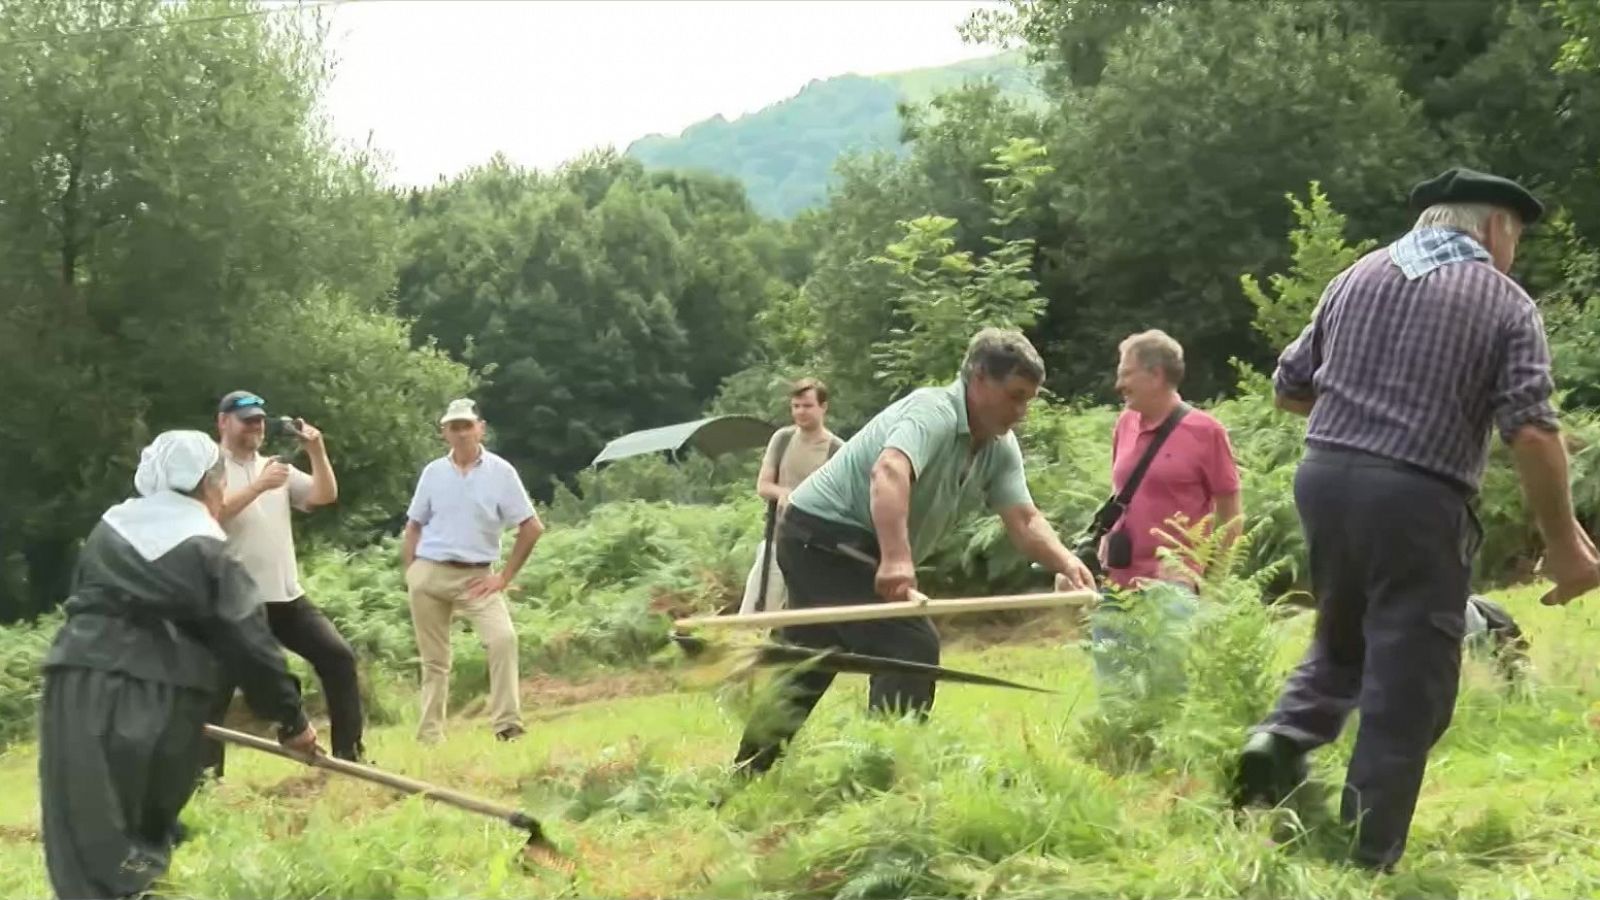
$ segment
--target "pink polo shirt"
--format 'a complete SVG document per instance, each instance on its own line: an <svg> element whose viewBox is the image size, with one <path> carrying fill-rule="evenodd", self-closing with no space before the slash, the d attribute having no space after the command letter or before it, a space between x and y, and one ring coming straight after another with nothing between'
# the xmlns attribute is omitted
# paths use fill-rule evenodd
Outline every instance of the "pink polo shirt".
<svg viewBox="0 0 1600 900"><path fill-rule="evenodd" d="M1116 584L1127 587L1137 578L1160 579L1162 563L1155 553L1158 547L1167 545L1166 539L1151 532L1156 529L1173 532L1166 520L1176 515L1186 515L1191 525L1215 510L1215 498L1240 491L1240 482L1226 428L1207 412L1192 408L1168 437L1144 477L1116 530L1127 530L1132 540L1132 565L1126 569L1108 569L1107 576ZM1113 488L1120 492L1162 422L1161 418L1142 423L1139 413L1124 409L1116 424L1113 439Z"/></svg>

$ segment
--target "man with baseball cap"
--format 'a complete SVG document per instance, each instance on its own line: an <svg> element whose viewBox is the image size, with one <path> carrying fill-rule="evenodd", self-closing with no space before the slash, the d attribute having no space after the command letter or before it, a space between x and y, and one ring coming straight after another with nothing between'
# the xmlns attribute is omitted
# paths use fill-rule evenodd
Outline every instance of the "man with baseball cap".
<svg viewBox="0 0 1600 900"><path fill-rule="evenodd" d="M354 761L363 759L363 713L354 650L327 618L306 596L298 577L290 509L304 512L335 502L339 493L321 431L301 420L269 419L263 398L253 392L238 390L223 396L217 410L217 426L226 474L225 497L219 517L230 550L257 585L266 608L268 624L279 643L311 664L322 686L330 715L332 755ZM261 454L270 422L297 437L311 464L309 474L282 458ZM208 763L219 777L223 769L222 745L208 741ZM212 721L221 721L234 691L226 688Z"/></svg>
<svg viewBox="0 0 1600 900"><path fill-rule="evenodd" d="M401 556L422 669L421 709L417 739L429 744L443 739L451 664L450 623L457 613L469 619L486 649L489 670L491 726L499 740L512 740L525 734L520 719L517 641L504 597L544 530L515 467L483 446L485 424L472 400L460 399L451 402L439 422L450 453L429 463L421 473L408 510ZM496 573L502 532L516 529L516 541L504 566Z"/></svg>

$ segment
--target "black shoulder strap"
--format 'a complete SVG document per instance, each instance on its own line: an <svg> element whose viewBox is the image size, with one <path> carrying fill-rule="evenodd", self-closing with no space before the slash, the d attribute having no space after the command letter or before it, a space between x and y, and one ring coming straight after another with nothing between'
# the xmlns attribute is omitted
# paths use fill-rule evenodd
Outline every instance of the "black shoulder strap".
<svg viewBox="0 0 1600 900"><path fill-rule="evenodd" d="M1122 490L1117 496L1118 503L1125 509L1129 504L1154 458L1167 438L1190 409L1188 404L1180 403L1157 430L1151 442L1146 449Z"/></svg>
<svg viewBox="0 0 1600 900"><path fill-rule="evenodd" d="M1097 509L1085 533L1095 542L1109 533L1121 518L1156 454L1167 438L1190 408L1187 404L1180 403L1159 428L1121 491L1113 494ZM1115 448L1115 431L1112 441Z"/></svg>
<svg viewBox="0 0 1600 900"><path fill-rule="evenodd" d="M843 446L845 442L836 435L831 435L830 440L830 445L827 454L827 458L831 459Z"/></svg>

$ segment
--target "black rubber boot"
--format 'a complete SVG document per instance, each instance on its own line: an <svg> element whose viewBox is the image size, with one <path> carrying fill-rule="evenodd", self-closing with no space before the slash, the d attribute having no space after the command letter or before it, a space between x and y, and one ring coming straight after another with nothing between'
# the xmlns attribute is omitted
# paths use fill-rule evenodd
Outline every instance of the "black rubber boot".
<svg viewBox="0 0 1600 900"><path fill-rule="evenodd" d="M1307 779L1309 768L1304 754L1289 738L1269 732L1258 732L1248 740L1240 755L1236 773L1233 806L1237 808L1253 805L1277 806Z"/></svg>

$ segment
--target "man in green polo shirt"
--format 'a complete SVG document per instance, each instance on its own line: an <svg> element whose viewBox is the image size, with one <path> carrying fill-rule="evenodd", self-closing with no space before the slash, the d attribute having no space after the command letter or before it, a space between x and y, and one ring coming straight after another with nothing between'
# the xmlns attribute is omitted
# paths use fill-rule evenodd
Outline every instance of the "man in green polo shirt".
<svg viewBox="0 0 1600 900"><path fill-rule="evenodd" d="M1024 476L1022 455L1012 428L1021 421L1046 376L1040 355L1020 332L986 328L971 340L958 380L947 386L918 389L881 412L795 490L776 532L776 555L794 608L906 600L916 585L916 568L963 517L985 506L999 515L1018 550L1056 573L1058 590L1090 589L1093 580L1084 565L1064 547L1032 501ZM939 637L927 617L788 627L777 636L790 643L937 664L940 654ZM801 670L788 675L783 686L790 711L759 710L746 729L734 762L739 771L753 775L769 769L833 681L833 673ZM924 719L934 700L934 680L914 675L873 675L870 682L869 708L876 712L912 712Z"/></svg>

